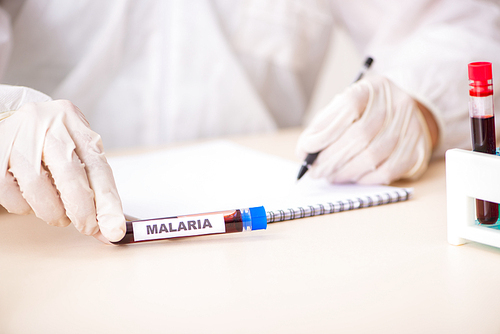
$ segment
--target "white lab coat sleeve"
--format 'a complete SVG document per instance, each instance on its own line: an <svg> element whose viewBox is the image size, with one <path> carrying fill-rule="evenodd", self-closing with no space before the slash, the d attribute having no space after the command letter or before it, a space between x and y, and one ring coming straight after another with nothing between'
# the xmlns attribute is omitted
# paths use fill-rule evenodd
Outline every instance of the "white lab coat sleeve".
<svg viewBox="0 0 500 334"><path fill-rule="evenodd" d="M493 63L494 73L494 85L500 88L500 6L496 3L478 0L417 0L405 2L384 0L367 3L363 1L357 1L334 3L338 10L338 18L344 25L362 54L370 55L375 59L373 69L387 77L430 110L437 122L439 129L439 140L433 156L442 156L446 150L454 147L467 148L471 146L468 110L468 90L467 63L475 61L489 61Z"/></svg>
<svg viewBox="0 0 500 334"><path fill-rule="evenodd" d="M10 114L20 108L25 102L38 102L49 101L51 98L44 94L33 89L25 87L6 85L0 84L0 120L1 120L11 115ZM12 36L11 23L9 15L4 9L0 7L0 81L2 79L9 61L12 45Z"/></svg>
<svg viewBox="0 0 500 334"><path fill-rule="evenodd" d="M4 9L0 7L0 81L5 71L9 59L12 47L12 34L11 23L10 18L8 14Z"/></svg>

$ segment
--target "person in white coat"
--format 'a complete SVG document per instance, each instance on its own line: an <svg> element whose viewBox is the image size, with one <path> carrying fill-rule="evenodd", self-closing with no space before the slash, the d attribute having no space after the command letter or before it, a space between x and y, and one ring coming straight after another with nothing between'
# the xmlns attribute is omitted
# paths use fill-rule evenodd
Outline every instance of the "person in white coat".
<svg viewBox="0 0 500 334"><path fill-rule="evenodd" d="M121 0L68 2L63 0L5 0L0 2L0 72L3 84L0 88L0 202L9 212L24 214L32 212L51 225L64 226L73 223L80 232L104 240L119 241L125 233L125 220L110 168L105 159L101 137L107 148L150 145L211 136L272 131L278 128L301 125L330 40L332 29L343 28L351 36L360 54L372 56L375 60L371 73L334 98L315 118L300 137L297 149L300 155L322 151L310 172L312 176L328 178L331 182L388 183L403 178L416 178L424 172L432 155L441 156L450 147L469 147L469 122L467 110L467 63L479 60L500 61L500 9L498 3L483 0L353 1L321 0L237 1L227 0L197 1ZM495 80L500 79L500 63L494 67Z"/></svg>

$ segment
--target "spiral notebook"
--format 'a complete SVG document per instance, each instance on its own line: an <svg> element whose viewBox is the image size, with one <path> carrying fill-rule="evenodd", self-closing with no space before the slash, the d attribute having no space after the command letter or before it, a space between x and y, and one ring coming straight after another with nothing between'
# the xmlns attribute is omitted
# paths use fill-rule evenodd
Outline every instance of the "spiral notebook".
<svg viewBox="0 0 500 334"><path fill-rule="evenodd" d="M108 160L112 168L125 213L136 218L145 219L211 212L257 206L265 206L269 223L368 207L408 200L413 195L413 189L385 186L333 185L324 180L311 179L307 173L298 183L296 179L299 163L267 154L227 141L219 140L190 146L132 155L110 157Z"/></svg>

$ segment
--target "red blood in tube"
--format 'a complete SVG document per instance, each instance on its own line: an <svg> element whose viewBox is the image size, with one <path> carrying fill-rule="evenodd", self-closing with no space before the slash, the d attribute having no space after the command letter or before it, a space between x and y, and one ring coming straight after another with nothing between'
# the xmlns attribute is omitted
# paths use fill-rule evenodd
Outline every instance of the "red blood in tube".
<svg viewBox="0 0 500 334"><path fill-rule="evenodd" d="M475 117L471 117L472 137L473 150L479 152L493 154L496 152L495 127L495 123L494 116L488 115L489 116ZM478 221L482 224L495 224L499 216L499 209L497 203L476 199L476 214Z"/></svg>
<svg viewBox="0 0 500 334"><path fill-rule="evenodd" d="M494 116L490 115L485 116L477 117L471 117L472 139L473 151L492 154L496 153L495 126Z"/></svg>
<svg viewBox="0 0 500 334"><path fill-rule="evenodd" d="M496 203L476 199L476 214L478 221L482 224L494 224L498 221L499 213L498 204Z"/></svg>

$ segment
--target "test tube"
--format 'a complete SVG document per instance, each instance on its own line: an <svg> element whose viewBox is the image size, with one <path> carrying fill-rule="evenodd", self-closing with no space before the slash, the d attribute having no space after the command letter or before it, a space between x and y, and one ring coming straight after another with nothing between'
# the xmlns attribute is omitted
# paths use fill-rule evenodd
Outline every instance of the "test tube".
<svg viewBox="0 0 500 334"><path fill-rule="evenodd" d="M492 64L488 62L475 62L469 64L468 68L469 80L469 113L471 120L471 132L473 151L494 154L496 153L496 140L493 96L492 71ZM482 224L494 224L498 221L499 213L498 204L480 199L476 199L476 212L477 220Z"/></svg>
<svg viewBox="0 0 500 334"><path fill-rule="evenodd" d="M112 243L117 244L124 244L173 238L197 236L211 234L230 233L264 229L267 227L267 215L263 206L256 207L189 215L141 220L129 221L126 222L126 233L122 240Z"/></svg>

